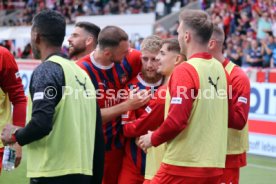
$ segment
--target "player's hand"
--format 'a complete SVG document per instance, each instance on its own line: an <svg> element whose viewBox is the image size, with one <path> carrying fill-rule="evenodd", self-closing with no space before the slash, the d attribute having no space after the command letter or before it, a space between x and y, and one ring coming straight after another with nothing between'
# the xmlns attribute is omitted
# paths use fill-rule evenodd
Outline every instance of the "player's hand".
<svg viewBox="0 0 276 184"><path fill-rule="evenodd" d="M151 137L153 132L152 131L148 131L148 134L144 135L139 138L138 144L141 149L142 147L142 149L146 154L148 147L149 149L152 145L151 141Z"/></svg>
<svg viewBox="0 0 276 184"><path fill-rule="evenodd" d="M128 106L128 110L134 110L139 108L143 106L148 103L151 97L150 90L143 90L137 91L140 89L136 88L132 90L131 90L129 94L129 96L126 102Z"/></svg>
<svg viewBox="0 0 276 184"><path fill-rule="evenodd" d="M19 128L21 128L10 124L7 124L3 129L1 135L1 139L4 145L11 144L15 143L15 140L12 139L12 135L15 131L16 130Z"/></svg>
<svg viewBox="0 0 276 184"><path fill-rule="evenodd" d="M135 143L139 148L139 137L136 137L135 139Z"/></svg>
<svg viewBox="0 0 276 184"><path fill-rule="evenodd" d="M22 147L17 143L16 142L13 146L16 152L16 153L15 167L18 167L21 161L22 157Z"/></svg>
<svg viewBox="0 0 276 184"><path fill-rule="evenodd" d="M147 149L146 149L143 147L142 146L139 141L140 139L140 137L137 137L135 140L136 145L140 148L147 154Z"/></svg>

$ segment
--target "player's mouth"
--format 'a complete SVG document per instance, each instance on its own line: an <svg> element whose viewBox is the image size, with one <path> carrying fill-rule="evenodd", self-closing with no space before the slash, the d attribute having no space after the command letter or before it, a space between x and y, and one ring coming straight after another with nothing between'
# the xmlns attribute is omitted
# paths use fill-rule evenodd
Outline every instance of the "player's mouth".
<svg viewBox="0 0 276 184"><path fill-rule="evenodd" d="M154 73L156 71L154 70L147 70L148 73Z"/></svg>
<svg viewBox="0 0 276 184"><path fill-rule="evenodd" d="M73 46L72 44L69 44L69 49L74 47Z"/></svg>

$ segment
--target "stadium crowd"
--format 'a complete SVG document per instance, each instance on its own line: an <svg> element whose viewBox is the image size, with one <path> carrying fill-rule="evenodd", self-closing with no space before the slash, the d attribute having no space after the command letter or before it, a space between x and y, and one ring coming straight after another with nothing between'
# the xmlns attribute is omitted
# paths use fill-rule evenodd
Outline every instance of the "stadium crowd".
<svg viewBox="0 0 276 184"><path fill-rule="evenodd" d="M225 50L225 55L231 59L236 65L247 67L247 66L268 67L275 67L276 57L276 1L268 0L259 1L261 0L251 1L242 0L236 1L223 1L217 0L209 5L203 3L201 7L211 7L205 10L207 10L211 16L214 23L218 24L218 26L224 29L226 35ZM176 25L168 30L158 24L154 32L162 37L176 37L176 28L178 24L177 22Z"/></svg>
<svg viewBox="0 0 276 184"><path fill-rule="evenodd" d="M155 12L158 18L159 18L168 14L171 13L173 7L178 6L179 8L184 6L192 0L183 0L179 1L175 0L117 0L62 0L58 1L52 0L4 0L0 2L0 10L8 10L9 13L16 10L20 10L20 12L15 18L5 21L3 25L9 26L30 25L33 17L37 13L44 9L50 9L58 11L63 14L66 18L66 23L74 23L77 16L86 15L97 15L120 14L134 14Z"/></svg>
<svg viewBox="0 0 276 184"><path fill-rule="evenodd" d="M234 1L229 0L227 1L216 0L215 2L202 1L202 8L209 12L214 23L218 24L219 27L223 28L226 34L226 38L224 50L225 56L229 57L235 64L245 67L250 66L255 67L275 67L276 57L276 2L271 0L257 1L248 1L244 0ZM149 0L145 1L139 0L130 0L118 1L114 0L98 1L91 1L87 0L83 1L69 0L64 1L38 0L10 0L10 1L0 1L0 10L11 10L19 9L21 12L15 20L11 20L4 23L9 26L16 25L29 25L34 14L39 11L46 8L56 10L62 13L66 18L66 23L74 23L76 16L83 15L127 14L155 12L157 17L161 17L170 13L173 6L179 3L181 7L190 2L189 0L185 1L178 1L172 0L168 1L158 0ZM161 25L155 25L155 34L163 38L171 38L177 36L177 29L179 25L177 20L174 26L167 30ZM31 53L30 46L28 43L23 50L17 49L14 54L19 58L31 58ZM131 40L131 46L139 50L143 37L136 40ZM11 46L12 44L7 42L2 45Z"/></svg>

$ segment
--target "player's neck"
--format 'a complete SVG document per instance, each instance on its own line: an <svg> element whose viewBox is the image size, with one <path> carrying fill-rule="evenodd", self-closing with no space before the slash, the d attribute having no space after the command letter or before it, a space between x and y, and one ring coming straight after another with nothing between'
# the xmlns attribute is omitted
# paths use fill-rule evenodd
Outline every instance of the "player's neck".
<svg viewBox="0 0 276 184"><path fill-rule="evenodd" d="M92 53L93 50L91 49L87 50L84 51L84 52L77 54L79 55L74 56L75 60L78 60L84 57L85 56L90 55L88 54Z"/></svg>
<svg viewBox="0 0 276 184"><path fill-rule="evenodd" d="M225 61L225 58L222 53L218 53L220 54L213 54L213 57L217 60L222 63Z"/></svg>
<svg viewBox="0 0 276 184"><path fill-rule="evenodd" d="M164 75L163 85L167 85L168 82L173 71L171 73Z"/></svg>
<svg viewBox="0 0 276 184"><path fill-rule="evenodd" d="M47 57L51 55L56 53L60 53L61 52L61 48L60 47L46 46L45 47L43 46L42 45L41 50L43 50L43 52L41 52L41 60L44 61L45 61Z"/></svg>
<svg viewBox="0 0 276 184"><path fill-rule="evenodd" d="M101 51L97 49L96 49L94 53L93 54L93 55L95 62L99 64L100 65L104 66L108 66L112 64L112 63L109 59L105 58L103 54L101 54Z"/></svg>
<svg viewBox="0 0 276 184"><path fill-rule="evenodd" d="M201 53L206 52L208 53L208 47L205 45L196 44L192 44L188 47L187 48L187 57L188 59L192 56L197 53Z"/></svg>

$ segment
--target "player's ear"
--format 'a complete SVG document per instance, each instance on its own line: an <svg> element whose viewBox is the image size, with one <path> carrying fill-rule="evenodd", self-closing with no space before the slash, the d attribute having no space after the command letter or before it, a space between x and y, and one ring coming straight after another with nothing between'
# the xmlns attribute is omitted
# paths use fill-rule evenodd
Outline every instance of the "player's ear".
<svg viewBox="0 0 276 184"><path fill-rule="evenodd" d="M174 65L176 66L180 64L180 63L184 61L184 59L182 55L180 54L178 54L175 59L175 61Z"/></svg>
<svg viewBox="0 0 276 184"><path fill-rule="evenodd" d="M190 41L191 37L191 36L190 32L186 31L184 37L184 42L186 43Z"/></svg>
<svg viewBox="0 0 276 184"><path fill-rule="evenodd" d="M93 45L94 39L92 36L89 36L86 40L86 45Z"/></svg>
<svg viewBox="0 0 276 184"><path fill-rule="evenodd" d="M103 52L106 57L110 57L112 54L112 49L107 47L108 48L104 48Z"/></svg>
<svg viewBox="0 0 276 184"><path fill-rule="evenodd" d="M210 40L208 43L208 48L209 50L213 50L215 48L216 42L215 40L211 39Z"/></svg>

